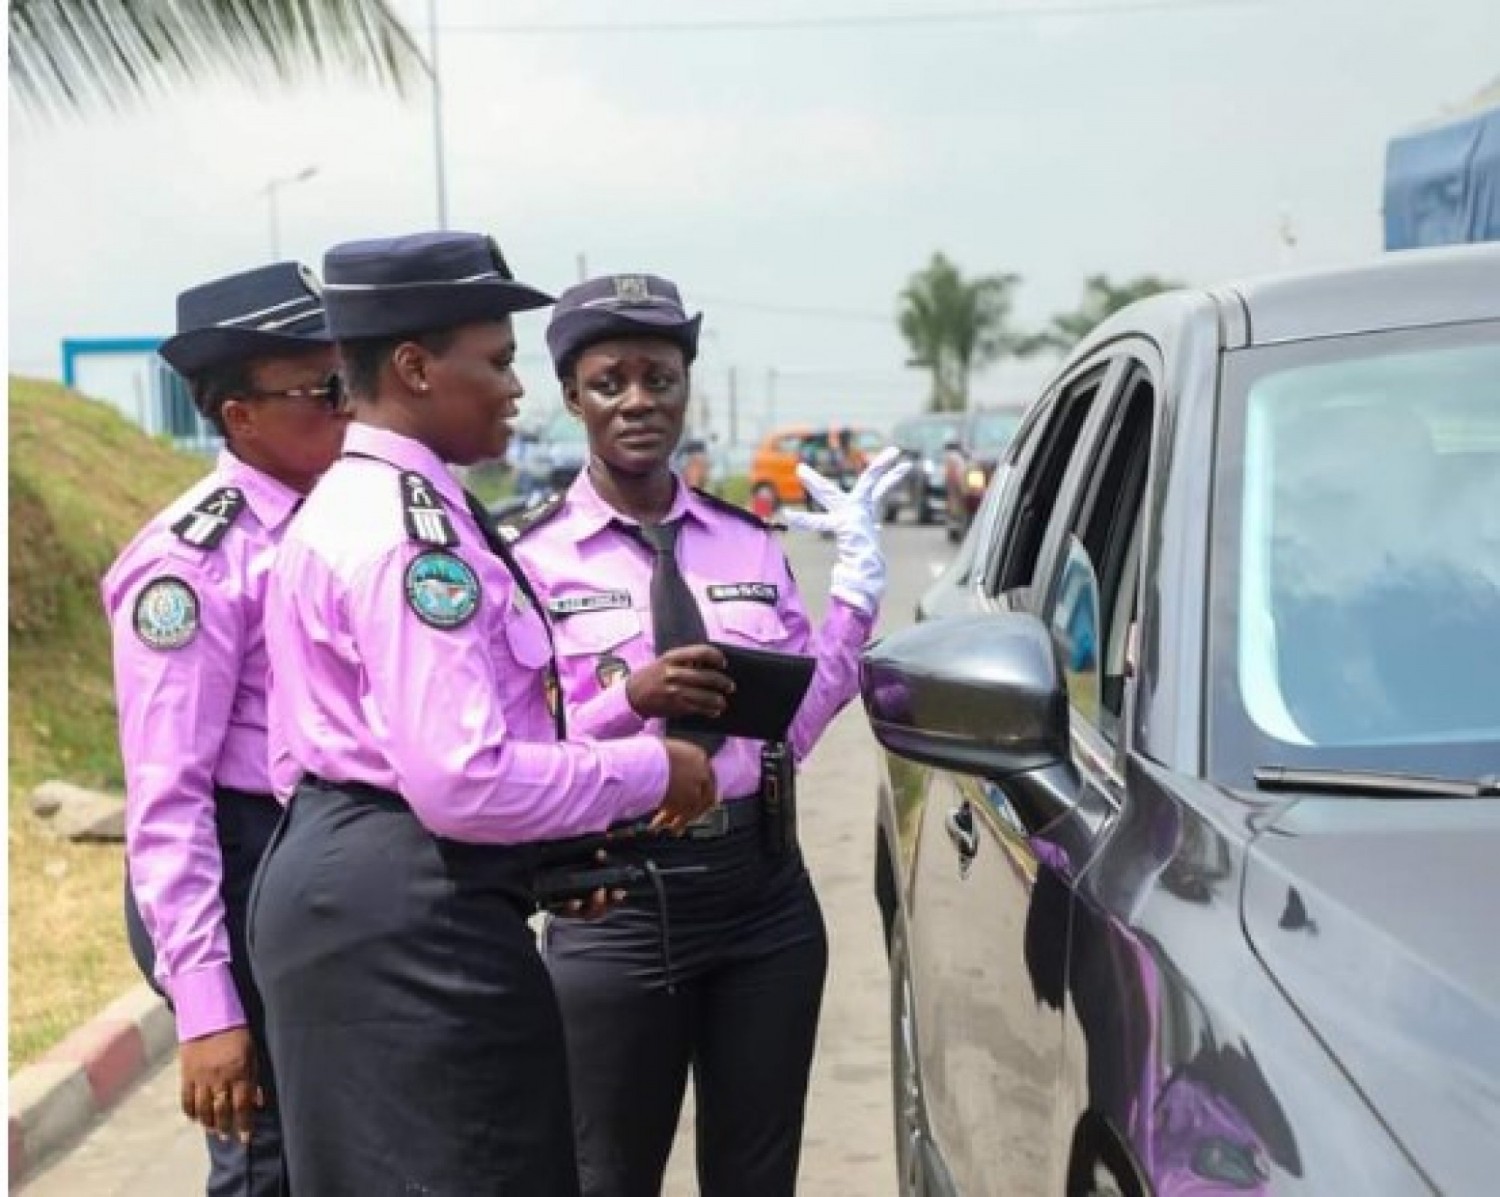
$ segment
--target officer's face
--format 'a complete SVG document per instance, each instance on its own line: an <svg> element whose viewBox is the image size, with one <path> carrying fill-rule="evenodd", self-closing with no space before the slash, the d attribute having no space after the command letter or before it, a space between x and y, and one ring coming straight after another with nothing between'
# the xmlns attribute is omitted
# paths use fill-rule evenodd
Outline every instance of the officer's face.
<svg viewBox="0 0 1500 1197"><path fill-rule="evenodd" d="M603 341L584 349L564 387L566 405L584 424L592 455L611 467L627 473L649 473L666 468L681 437L690 388L690 376L680 347L668 341L647 337Z"/></svg>
<svg viewBox="0 0 1500 1197"><path fill-rule="evenodd" d="M236 452L293 488L306 491L338 455L349 419L348 410L335 410L327 396L330 380L339 366L336 352L331 345L293 356L259 358L248 365L250 388L244 395L228 399L222 414Z"/></svg>
<svg viewBox="0 0 1500 1197"><path fill-rule="evenodd" d="M444 460L462 465L503 457L511 436L510 422L518 412L517 401L525 393L514 368L516 343L509 318L461 326L444 353L431 355L424 363L424 379L429 389L419 393L428 443Z"/></svg>

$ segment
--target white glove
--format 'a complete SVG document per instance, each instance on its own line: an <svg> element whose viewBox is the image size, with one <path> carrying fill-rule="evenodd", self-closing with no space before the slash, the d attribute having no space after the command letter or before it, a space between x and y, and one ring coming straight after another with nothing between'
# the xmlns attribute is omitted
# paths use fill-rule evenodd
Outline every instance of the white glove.
<svg viewBox="0 0 1500 1197"><path fill-rule="evenodd" d="M902 479L912 466L897 447L889 447L876 456L859 476L848 493L804 463L797 466L797 475L808 495L822 507L823 511L784 511L780 515L788 527L833 534L838 556L830 579L830 594L872 616L877 613L886 585L886 565L879 543L876 513L881 510L883 497Z"/></svg>

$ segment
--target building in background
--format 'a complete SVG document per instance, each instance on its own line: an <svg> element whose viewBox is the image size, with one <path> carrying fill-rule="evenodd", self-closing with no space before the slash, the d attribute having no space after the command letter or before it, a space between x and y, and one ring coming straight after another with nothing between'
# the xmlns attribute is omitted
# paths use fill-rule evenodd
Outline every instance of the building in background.
<svg viewBox="0 0 1500 1197"><path fill-rule="evenodd" d="M65 339L62 343L62 380L64 384L117 409L150 435L170 438L177 448L212 454L222 441L196 409L185 383L155 351L163 338L84 339Z"/></svg>

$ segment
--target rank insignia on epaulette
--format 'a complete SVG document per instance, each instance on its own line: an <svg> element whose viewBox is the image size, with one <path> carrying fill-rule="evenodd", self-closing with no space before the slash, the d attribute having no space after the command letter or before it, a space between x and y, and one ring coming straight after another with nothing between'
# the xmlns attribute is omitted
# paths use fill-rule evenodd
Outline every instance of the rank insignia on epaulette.
<svg viewBox="0 0 1500 1197"><path fill-rule="evenodd" d="M173 524L172 531L184 542L198 548L209 549L217 548L229 529L245 507L246 501L242 491L235 487L222 487L211 492L199 504Z"/></svg>
<svg viewBox="0 0 1500 1197"><path fill-rule="evenodd" d="M555 492L538 502L533 503L518 513L508 517L499 525L500 533L507 543L512 543L551 519L562 511L566 501L566 493Z"/></svg>
<svg viewBox="0 0 1500 1197"><path fill-rule="evenodd" d="M459 542L447 509L429 481L422 475L414 471L403 471L400 475L405 530L412 540L437 547L453 547Z"/></svg>

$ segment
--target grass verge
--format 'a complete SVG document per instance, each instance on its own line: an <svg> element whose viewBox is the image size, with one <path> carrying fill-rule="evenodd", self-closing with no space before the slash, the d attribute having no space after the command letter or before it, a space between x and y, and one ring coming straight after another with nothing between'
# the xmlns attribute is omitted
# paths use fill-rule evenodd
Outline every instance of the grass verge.
<svg viewBox="0 0 1500 1197"><path fill-rule="evenodd" d="M119 550L148 518L205 472L209 464L150 438L112 409L51 383L12 377L9 384L9 894L9 1065L12 1070L32 1060L140 978L125 946L121 912L123 857L120 845L81 845L53 840L29 810L29 793L42 780L59 778L116 792L122 788L111 680L109 639L99 599L98 580Z"/></svg>

